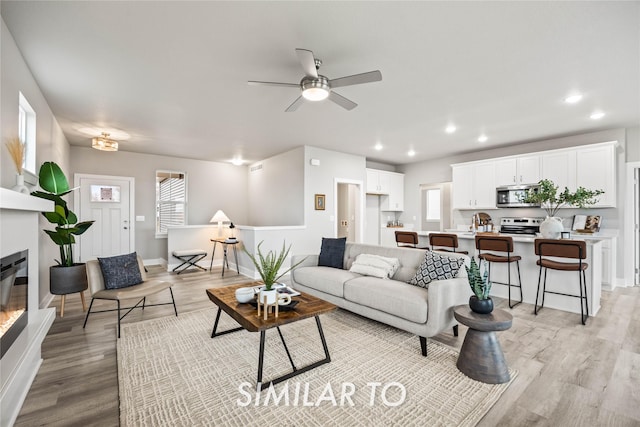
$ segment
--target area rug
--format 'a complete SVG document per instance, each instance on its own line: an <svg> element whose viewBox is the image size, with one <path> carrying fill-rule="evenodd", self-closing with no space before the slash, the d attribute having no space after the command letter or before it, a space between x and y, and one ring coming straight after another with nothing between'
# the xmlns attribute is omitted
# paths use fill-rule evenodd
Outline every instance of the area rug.
<svg viewBox="0 0 640 427"><path fill-rule="evenodd" d="M122 335L117 344L118 373L120 400L120 421L122 426L317 426L343 425L358 426L393 425L414 426L473 426L485 415L510 384L489 385L472 380L456 369L457 351L432 340L428 341L428 357L422 357L416 336L341 310L320 316L332 361L259 393L255 392L260 334L240 331L210 339L216 309L212 308L158 319L122 325ZM325 357L315 322L313 318L280 327L297 367ZM291 366L276 330L267 330L264 366L264 381L290 372ZM220 320L219 331L238 327L236 322L223 313ZM511 371L512 381L517 372Z"/></svg>

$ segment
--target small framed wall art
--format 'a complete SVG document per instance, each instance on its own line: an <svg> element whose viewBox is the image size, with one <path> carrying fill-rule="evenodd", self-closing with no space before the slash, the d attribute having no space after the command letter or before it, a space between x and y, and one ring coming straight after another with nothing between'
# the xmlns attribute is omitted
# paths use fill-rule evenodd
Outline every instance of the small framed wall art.
<svg viewBox="0 0 640 427"><path fill-rule="evenodd" d="M315 194L315 210L325 210L325 195L323 194Z"/></svg>

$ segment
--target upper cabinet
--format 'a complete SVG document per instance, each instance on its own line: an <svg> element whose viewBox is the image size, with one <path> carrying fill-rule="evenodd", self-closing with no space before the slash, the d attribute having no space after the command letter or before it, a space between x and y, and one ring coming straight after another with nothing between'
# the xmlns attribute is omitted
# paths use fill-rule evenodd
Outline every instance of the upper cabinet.
<svg viewBox="0 0 640 427"><path fill-rule="evenodd" d="M598 203L592 207L616 207L615 152L615 144L609 143L583 147L576 150L576 181L577 187L583 187L592 190L600 189L604 191L604 194L598 196Z"/></svg>
<svg viewBox="0 0 640 427"><path fill-rule="evenodd" d="M494 160L496 181L494 186L522 185L536 183L540 180L540 155L528 155Z"/></svg>
<svg viewBox="0 0 640 427"><path fill-rule="evenodd" d="M453 209L495 209L496 187L537 183L542 179L548 179L554 182L562 192L565 187L574 192L579 186L592 190L601 189L605 193L598 197L599 202L592 207L616 207L616 191L615 178L617 141L608 142L501 158L452 165L453 191Z"/></svg>
<svg viewBox="0 0 640 427"><path fill-rule="evenodd" d="M453 183L452 209L496 209L495 163L491 161L466 164L452 165Z"/></svg>
<svg viewBox="0 0 640 427"><path fill-rule="evenodd" d="M381 211L404 211L404 175L400 173L371 169L366 169L366 192L369 194L377 194L382 196L380 206Z"/></svg>

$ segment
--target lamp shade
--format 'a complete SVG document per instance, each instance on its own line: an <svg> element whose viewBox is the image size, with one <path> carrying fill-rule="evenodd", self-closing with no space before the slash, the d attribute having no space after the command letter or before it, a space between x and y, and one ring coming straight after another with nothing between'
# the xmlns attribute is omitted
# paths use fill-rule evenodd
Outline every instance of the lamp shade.
<svg viewBox="0 0 640 427"><path fill-rule="evenodd" d="M222 210L218 210L211 219L209 223L216 223L229 222L230 220Z"/></svg>

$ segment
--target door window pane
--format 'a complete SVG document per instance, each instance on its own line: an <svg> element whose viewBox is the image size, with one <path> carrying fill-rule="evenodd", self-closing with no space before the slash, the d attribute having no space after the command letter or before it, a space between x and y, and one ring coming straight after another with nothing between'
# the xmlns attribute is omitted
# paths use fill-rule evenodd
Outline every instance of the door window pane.
<svg viewBox="0 0 640 427"><path fill-rule="evenodd" d="M441 193L440 189L430 189L426 191L426 221L440 221L441 203Z"/></svg>

